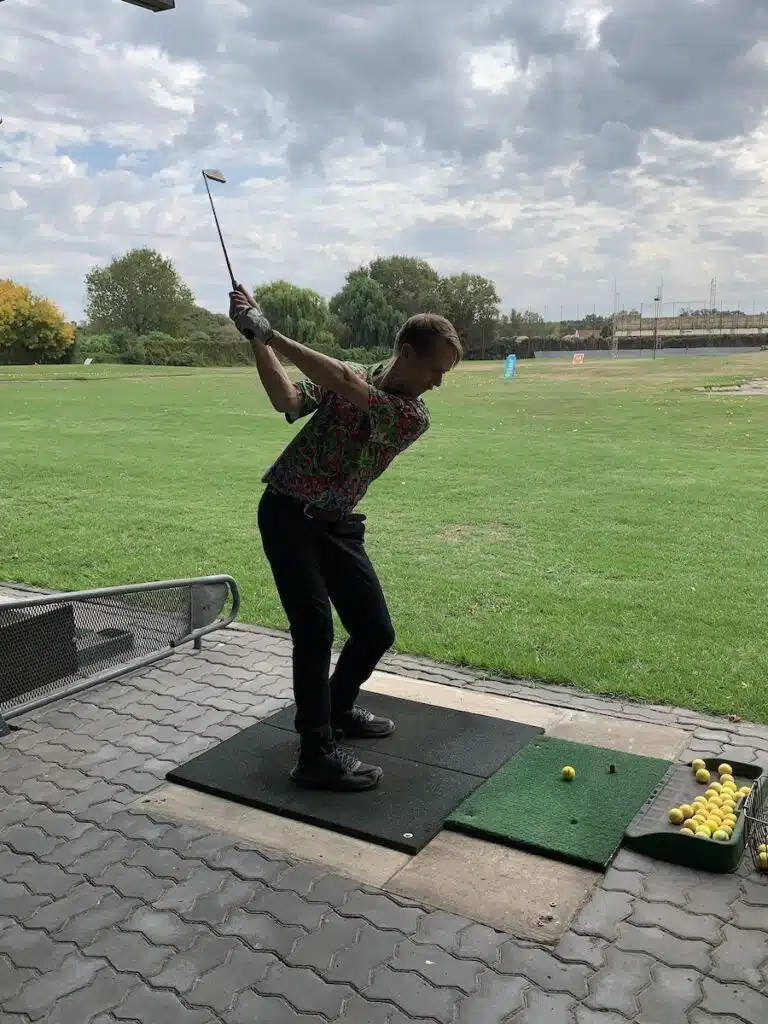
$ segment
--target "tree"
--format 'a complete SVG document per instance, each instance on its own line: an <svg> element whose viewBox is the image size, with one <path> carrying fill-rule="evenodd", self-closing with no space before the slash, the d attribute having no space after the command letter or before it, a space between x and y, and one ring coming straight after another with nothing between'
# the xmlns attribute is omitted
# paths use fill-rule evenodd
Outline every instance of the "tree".
<svg viewBox="0 0 768 1024"><path fill-rule="evenodd" d="M420 312L438 312L440 276L426 261L406 256L392 256L373 260L364 271L381 286L389 305L396 310L401 310L406 318Z"/></svg>
<svg viewBox="0 0 768 1024"><path fill-rule="evenodd" d="M193 294L181 279L171 261L154 250L144 248L133 250L121 257L113 259L107 267L91 269L86 278L86 315L91 329L102 331L119 328L124 328L139 336L156 330L177 338L183 332L185 322L194 308Z"/></svg>
<svg viewBox="0 0 768 1024"><path fill-rule="evenodd" d="M27 288L8 279L0 281L0 362L46 361L51 362L61 360L75 343L75 330L52 301L34 294Z"/></svg>
<svg viewBox="0 0 768 1024"><path fill-rule="evenodd" d="M357 270L348 274L344 288L330 301L330 309L348 329L352 345L371 350L390 348L398 330L405 318L403 314L391 306L381 285L363 271Z"/></svg>
<svg viewBox="0 0 768 1024"><path fill-rule="evenodd" d="M584 328L601 330L607 323L610 324L611 318L592 313L587 315L583 319L582 324Z"/></svg>
<svg viewBox="0 0 768 1024"><path fill-rule="evenodd" d="M440 312L452 322L462 340L468 357L483 357L495 340L500 314L500 300L493 282L479 275L463 273L444 278L440 281Z"/></svg>
<svg viewBox="0 0 768 1024"><path fill-rule="evenodd" d="M201 306L193 305L190 309L186 317L182 319L181 333L184 338L203 337L213 342L222 343L243 342L243 338L227 314L215 314Z"/></svg>
<svg viewBox="0 0 768 1024"><path fill-rule="evenodd" d="M269 321L276 329L302 344L319 349L333 348L339 340L334 330L334 321L326 301L317 293L309 289L300 287L283 280L279 280L268 284L254 287L253 297L260 305Z"/></svg>

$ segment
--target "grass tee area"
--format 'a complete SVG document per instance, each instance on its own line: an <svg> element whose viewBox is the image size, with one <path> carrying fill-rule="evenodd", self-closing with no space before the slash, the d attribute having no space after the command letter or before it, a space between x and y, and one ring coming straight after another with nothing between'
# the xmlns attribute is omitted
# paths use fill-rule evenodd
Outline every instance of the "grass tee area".
<svg viewBox="0 0 768 1024"><path fill-rule="evenodd" d="M502 364L467 364L429 397L433 428L373 486L361 509L368 514L368 546L387 592L398 636L397 649L520 677L573 684L586 690L768 721L768 658L765 637L768 596L768 507L766 500L768 397L702 393L701 385L768 376L768 356L664 356L658 359L594 359L576 367L565 359L518 362L518 377L502 381ZM242 620L285 629L286 624L261 550L255 520L261 474L295 430L268 406L254 370L201 370L96 366L0 368L0 578L64 590L222 572L232 573L243 591Z"/></svg>

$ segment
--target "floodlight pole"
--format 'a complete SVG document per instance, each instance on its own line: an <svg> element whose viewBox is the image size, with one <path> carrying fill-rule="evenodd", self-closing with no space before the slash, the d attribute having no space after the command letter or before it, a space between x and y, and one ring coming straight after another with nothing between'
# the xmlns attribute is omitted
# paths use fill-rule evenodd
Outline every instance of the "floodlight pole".
<svg viewBox="0 0 768 1024"><path fill-rule="evenodd" d="M653 346L653 358L655 361L658 342L658 322L660 311L661 294L654 297L655 310L654 323Z"/></svg>

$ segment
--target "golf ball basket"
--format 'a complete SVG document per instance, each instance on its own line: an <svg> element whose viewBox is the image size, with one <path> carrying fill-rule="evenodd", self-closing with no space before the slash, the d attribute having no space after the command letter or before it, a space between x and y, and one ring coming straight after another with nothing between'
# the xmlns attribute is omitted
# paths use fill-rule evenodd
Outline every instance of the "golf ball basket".
<svg viewBox="0 0 768 1024"><path fill-rule="evenodd" d="M760 861L760 848L768 846L768 776L764 775L753 785L750 793L744 800L743 808L747 845L750 851L756 870L761 874L766 875L766 867Z"/></svg>
<svg viewBox="0 0 768 1024"><path fill-rule="evenodd" d="M652 793L625 833L623 843L625 847L652 858L707 872L726 873L737 870L749 844L749 835L751 822L747 821L747 807L752 808L752 818L766 817L761 813L754 814L761 805L755 793L763 793L763 800L768 799L768 772L758 765L741 763L726 752L718 757L702 758L713 780L717 779L718 766L725 762L731 765L737 786L750 786L750 795L743 795L735 802L737 822L728 841L718 841L680 834L680 825L669 823L669 809L691 802L694 793L703 794L708 783L696 783L689 764L673 763L663 781ZM754 831L755 837L768 827L763 820ZM758 857L761 840L755 839L754 856Z"/></svg>

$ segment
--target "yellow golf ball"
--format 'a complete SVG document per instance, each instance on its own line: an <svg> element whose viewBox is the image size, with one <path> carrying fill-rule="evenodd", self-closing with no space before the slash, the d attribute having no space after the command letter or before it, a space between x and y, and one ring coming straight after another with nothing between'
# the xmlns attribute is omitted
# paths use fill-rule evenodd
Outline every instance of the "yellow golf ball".
<svg viewBox="0 0 768 1024"><path fill-rule="evenodd" d="M700 783L704 784L710 782L710 773L706 768L702 768L696 771L696 780Z"/></svg>
<svg viewBox="0 0 768 1024"><path fill-rule="evenodd" d="M758 848L758 854L764 854L768 855L768 844L760 844Z"/></svg>
<svg viewBox="0 0 768 1024"><path fill-rule="evenodd" d="M691 829L687 827L682 827L679 831L681 835L683 835L691 837L695 836L695 832Z"/></svg>
<svg viewBox="0 0 768 1024"><path fill-rule="evenodd" d="M714 782L710 784L710 789L714 791L716 794L720 794L722 787L721 782Z"/></svg>
<svg viewBox="0 0 768 1024"><path fill-rule="evenodd" d="M768 871L768 852L758 854L758 866L761 871Z"/></svg>
<svg viewBox="0 0 768 1024"><path fill-rule="evenodd" d="M748 796L751 791L751 787L745 785L738 790L739 795Z"/></svg>
<svg viewBox="0 0 768 1024"><path fill-rule="evenodd" d="M565 766L562 770L562 778L569 781L574 779L576 775L575 769L571 766Z"/></svg>
<svg viewBox="0 0 768 1024"><path fill-rule="evenodd" d="M720 775L720 782L723 786L729 783L736 783L732 775L728 773Z"/></svg>
<svg viewBox="0 0 768 1024"><path fill-rule="evenodd" d="M685 820L685 816L680 808L671 808L668 815L669 821L673 824L680 824Z"/></svg>
<svg viewBox="0 0 768 1024"><path fill-rule="evenodd" d="M701 769L707 768L704 760L700 759L696 759L691 762L691 767L694 773Z"/></svg>
<svg viewBox="0 0 768 1024"><path fill-rule="evenodd" d="M698 827L696 831L696 835L704 835L708 838L712 837L711 836L712 830L709 826L705 824Z"/></svg>
<svg viewBox="0 0 768 1024"><path fill-rule="evenodd" d="M730 765L726 763L719 764L718 772L721 778L725 775L732 776L733 769Z"/></svg>
<svg viewBox="0 0 768 1024"><path fill-rule="evenodd" d="M695 812L692 806L688 804L682 804L679 809L683 815L683 818L687 820L693 816Z"/></svg>
<svg viewBox="0 0 768 1024"><path fill-rule="evenodd" d="M707 802L713 798L719 795L717 791L711 788L710 788L705 792L704 797Z"/></svg>
<svg viewBox="0 0 768 1024"><path fill-rule="evenodd" d="M719 829L713 833L712 837L715 841L724 842L728 841L730 837L728 833L725 830Z"/></svg>
<svg viewBox="0 0 768 1024"><path fill-rule="evenodd" d="M709 799L709 806L721 807L722 803L722 798L717 794Z"/></svg>

